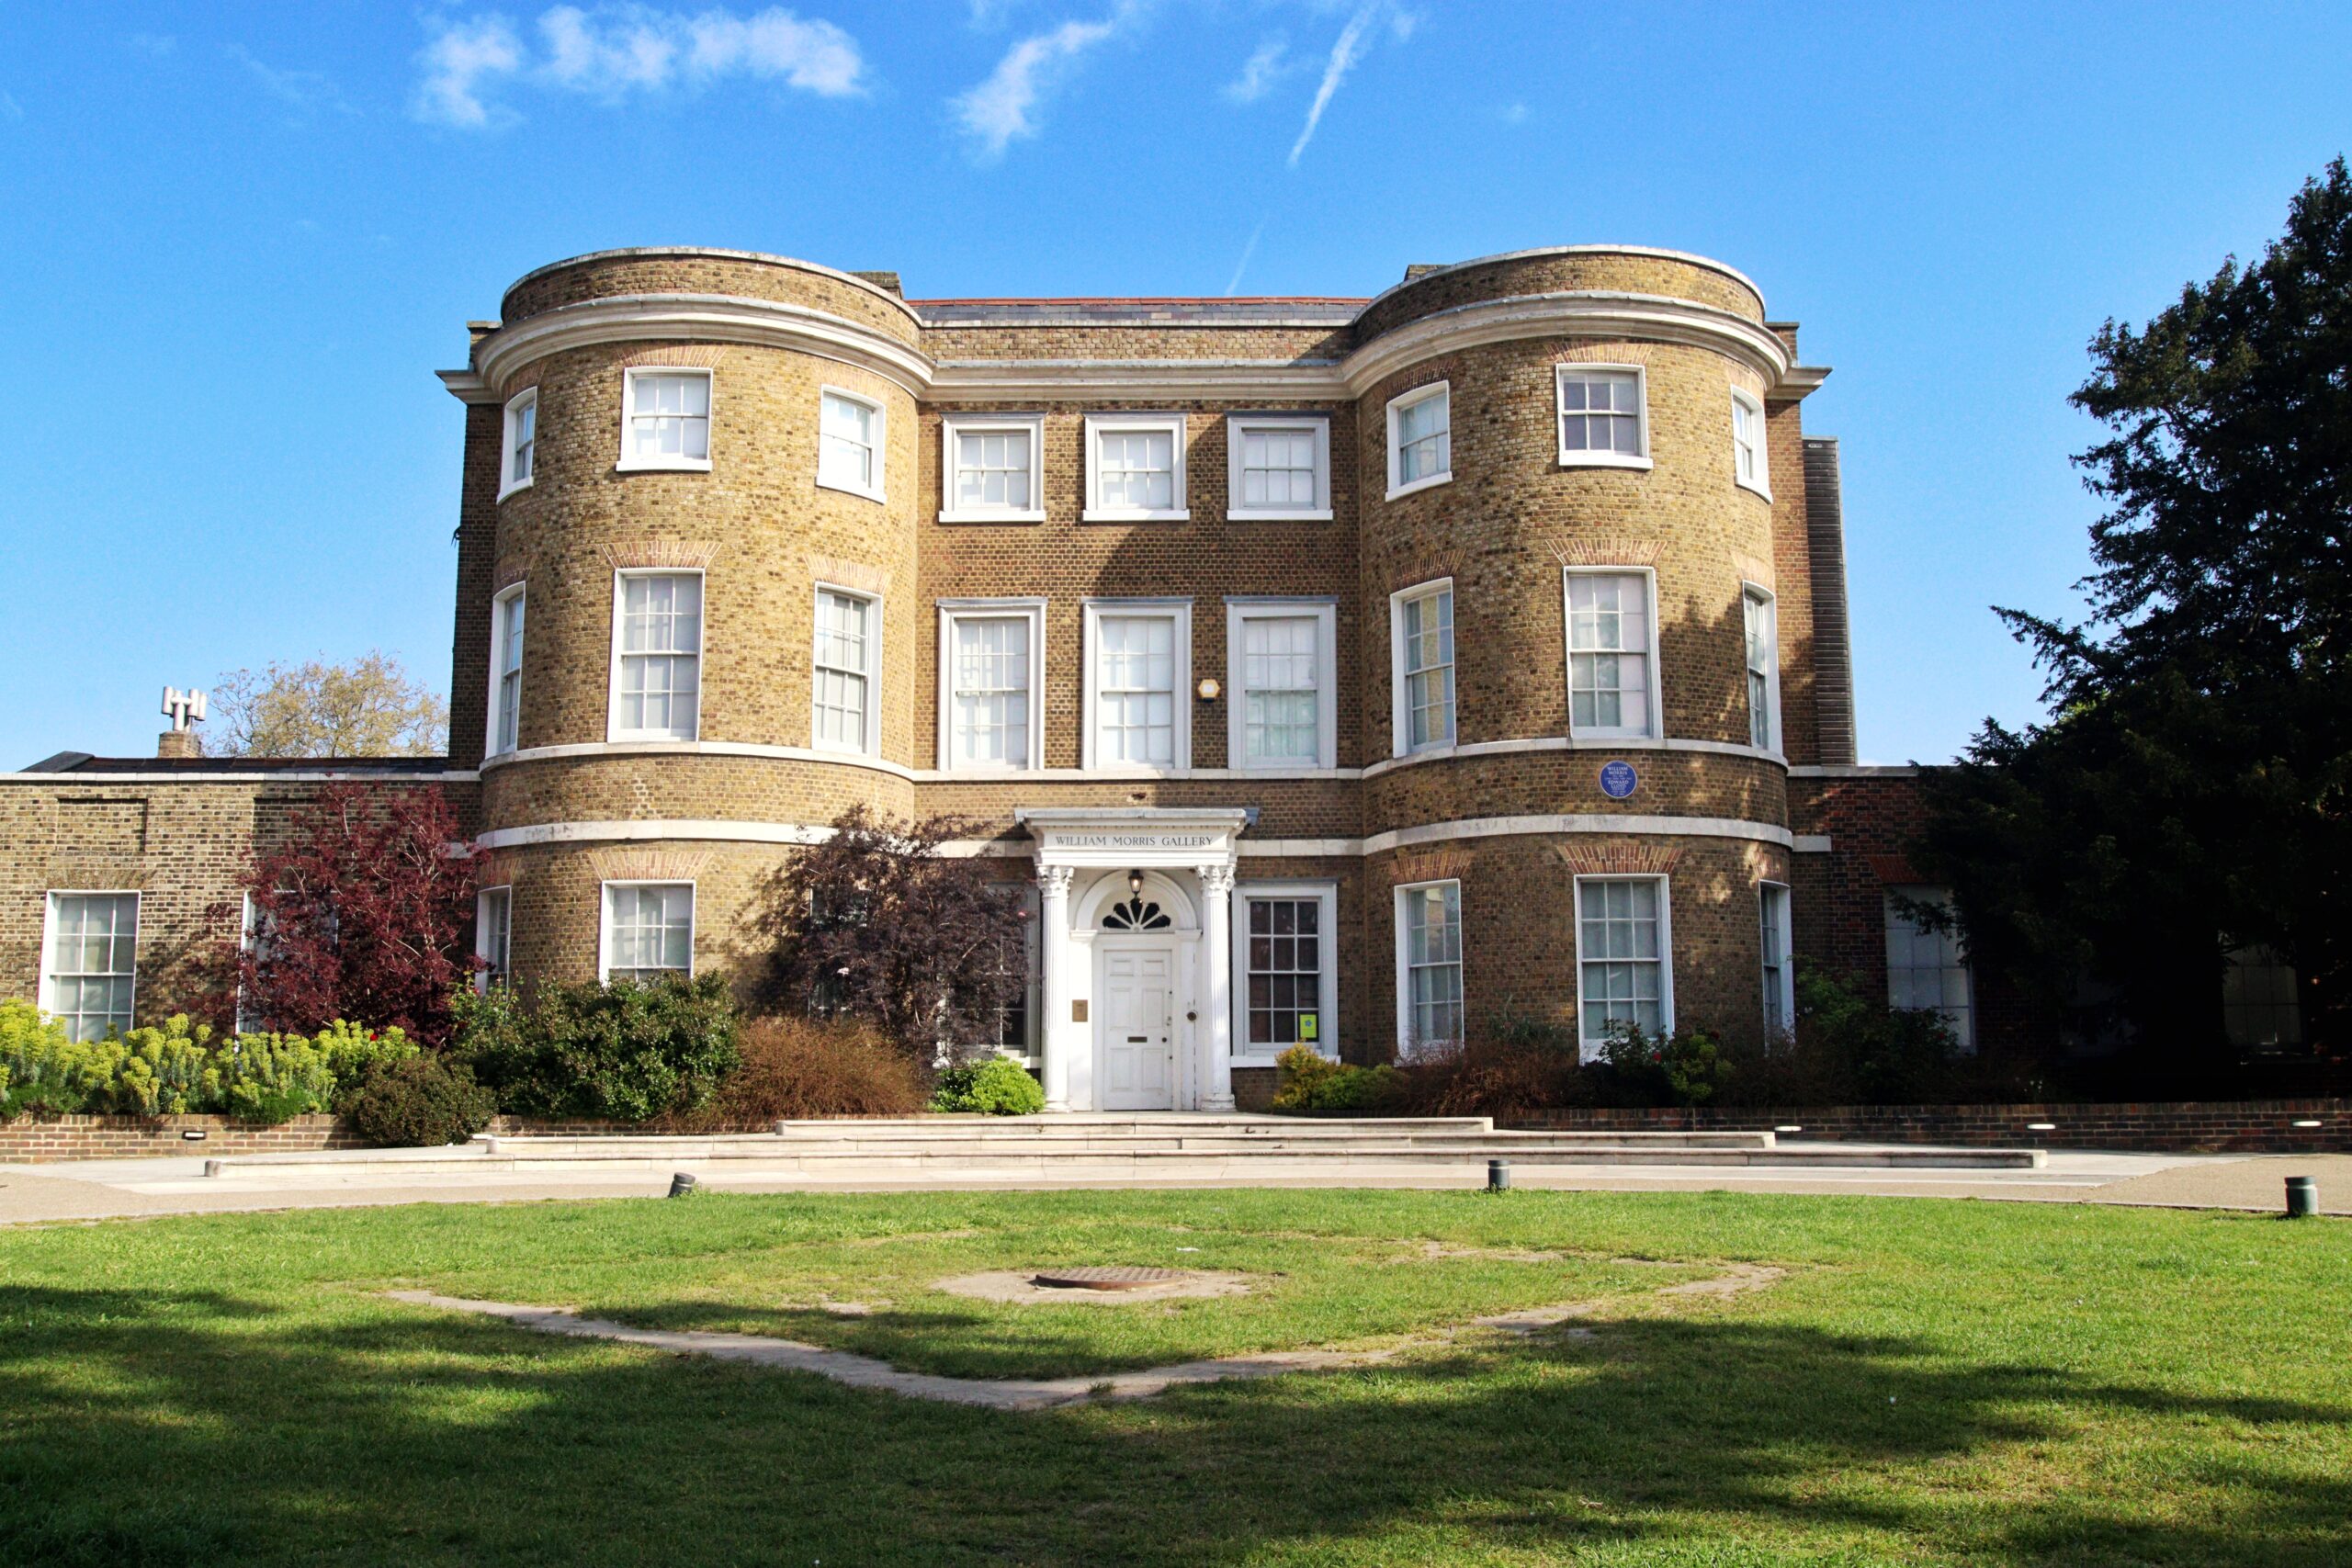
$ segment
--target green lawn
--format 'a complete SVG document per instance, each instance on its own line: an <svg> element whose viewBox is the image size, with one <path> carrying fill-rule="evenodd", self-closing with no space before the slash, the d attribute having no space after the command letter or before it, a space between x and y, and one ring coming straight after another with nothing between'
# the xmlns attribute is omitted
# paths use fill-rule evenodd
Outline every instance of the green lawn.
<svg viewBox="0 0 2352 1568"><path fill-rule="evenodd" d="M1721 1195L1247 1192L740 1198L318 1212L0 1231L0 1563L2352 1563L2352 1228L2340 1222L2022 1204ZM771 1332L969 1377L1082 1373L1248 1349L1410 1341L1401 1359L1369 1370L1183 1389L1148 1402L1005 1414L850 1391L808 1376L557 1337L383 1300L381 1290L406 1288L580 1307L641 1324ZM979 1270L1086 1260L1241 1269L1261 1280L1244 1298L1114 1306L995 1306L933 1291L935 1279ZM1598 1302L1589 1337L1428 1336L1487 1313L1563 1301ZM1728 1300L1658 1293L1735 1260L1783 1266L1780 1282Z"/></svg>

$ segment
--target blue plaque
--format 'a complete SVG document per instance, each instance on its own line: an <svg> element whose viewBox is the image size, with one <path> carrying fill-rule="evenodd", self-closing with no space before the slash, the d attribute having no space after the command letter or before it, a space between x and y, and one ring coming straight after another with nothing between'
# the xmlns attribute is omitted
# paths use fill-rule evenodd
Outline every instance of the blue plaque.
<svg viewBox="0 0 2352 1568"><path fill-rule="evenodd" d="M1622 800L1633 795L1638 784L1638 776L1635 769L1627 761L1612 760L1601 766L1599 777L1600 786L1603 794L1612 799Z"/></svg>

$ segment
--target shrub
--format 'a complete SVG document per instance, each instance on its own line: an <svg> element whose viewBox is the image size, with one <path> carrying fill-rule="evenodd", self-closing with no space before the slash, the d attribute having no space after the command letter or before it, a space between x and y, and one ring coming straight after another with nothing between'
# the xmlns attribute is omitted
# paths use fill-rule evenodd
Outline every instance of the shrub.
<svg viewBox="0 0 2352 1568"><path fill-rule="evenodd" d="M1592 1103L1595 1092L1591 1076L1581 1067L1577 1040L1572 1029L1505 1002L1465 1042L1424 1051L1404 1067L1398 1109L1418 1114L1507 1116L1529 1111Z"/></svg>
<svg viewBox="0 0 2352 1568"><path fill-rule="evenodd" d="M243 1120L277 1124L298 1115L326 1110L332 1102L336 1084L322 1050L300 1035L250 1034L234 1038L215 1058L220 1079L218 1103L225 1114Z"/></svg>
<svg viewBox="0 0 2352 1568"><path fill-rule="evenodd" d="M1702 1104L1714 1097L1723 1084L1734 1076L1734 1066L1711 1035L1698 1028L1652 1035L1633 1025L1622 1025L1612 1032L1602 1050L1600 1064L1614 1101L1635 1106Z"/></svg>
<svg viewBox="0 0 2352 1568"><path fill-rule="evenodd" d="M28 1112L48 1116L85 1113L153 1116L209 1112L272 1123L334 1106L339 1087L352 1088L372 1063L412 1057L419 1048L395 1029L378 1033L339 1021L312 1040L300 1035L248 1034L216 1041L210 1029L182 1013L100 1041L73 1042L62 1022L20 1001L0 1001L0 1120Z"/></svg>
<svg viewBox="0 0 2352 1568"><path fill-rule="evenodd" d="M710 1106L723 1081L741 1065L736 1022L724 981L717 976L611 984L541 985L530 1008L502 988L454 1003L459 1023L454 1054L494 1095L500 1109L513 1114L640 1121L664 1114L691 1114Z"/></svg>
<svg viewBox="0 0 2352 1568"><path fill-rule="evenodd" d="M105 1043L72 1042L62 1021L45 1015L28 1002L0 999L0 1069L8 1078L0 1110L10 1119L28 1111L50 1116L81 1113L94 1092L103 1095L111 1082L113 1055Z"/></svg>
<svg viewBox="0 0 2352 1568"><path fill-rule="evenodd" d="M1406 1074L1391 1065L1365 1067L1336 1063L1303 1044L1283 1052L1276 1060L1282 1076L1272 1104L1273 1110L1287 1111L1378 1111L1391 1109L1401 1101L1406 1090Z"/></svg>
<svg viewBox="0 0 2352 1568"><path fill-rule="evenodd" d="M1035 1114L1044 1111L1046 1101L1040 1082L1017 1062L999 1055L976 1064L952 1066L940 1072L932 1102L933 1110L944 1112L975 1112L997 1115Z"/></svg>
<svg viewBox="0 0 2352 1568"><path fill-rule="evenodd" d="M855 1021L819 1021L795 1016L752 1020L740 1032L741 1066L721 1085L717 1096L702 1111L672 1115L667 1122L684 1131L708 1125L849 1116L912 1115L927 1105L921 1074L914 1062L878 1029Z"/></svg>
<svg viewBox="0 0 2352 1568"><path fill-rule="evenodd" d="M348 1103L347 1117L356 1134L369 1145L379 1146L435 1146L464 1142L489 1125L496 1110L491 1093L476 1083L467 1067L435 1054L379 1059L371 1065Z"/></svg>
<svg viewBox="0 0 2352 1568"><path fill-rule="evenodd" d="M354 1090L372 1067L415 1058L424 1048L396 1026L377 1032L336 1019L313 1038L313 1043L323 1057L328 1070L339 1084Z"/></svg>
<svg viewBox="0 0 2352 1568"><path fill-rule="evenodd" d="M1744 1048L1736 1054L1737 1075L1727 1098L1742 1104L1783 1106L1924 1103L1942 1101L1978 1089L2007 1094L2007 1085L1974 1081L1986 1065L1955 1055L1956 1041L1941 1018L1931 1010L1892 1009L1810 963L1800 961L1795 986L1799 1027L1796 1037L1775 1040L1763 1049Z"/></svg>
<svg viewBox="0 0 2352 1568"><path fill-rule="evenodd" d="M113 1080L106 1095L106 1109L122 1114L176 1115L207 1110L220 1103L222 1080L218 1060L209 1049L210 1031L203 1025L192 1025L186 1015L174 1015L160 1025L136 1028L121 1037L122 1055L113 1065Z"/></svg>

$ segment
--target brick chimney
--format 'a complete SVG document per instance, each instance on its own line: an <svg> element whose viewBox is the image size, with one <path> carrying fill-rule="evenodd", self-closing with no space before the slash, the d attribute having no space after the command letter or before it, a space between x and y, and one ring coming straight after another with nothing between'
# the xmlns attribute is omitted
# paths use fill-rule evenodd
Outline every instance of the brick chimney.
<svg viewBox="0 0 2352 1568"><path fill-rule="evenodd" d="M191 730L169 729L159 734L156 753L159 759L179 759L193 758L200 755L194 734Z"/></svg>

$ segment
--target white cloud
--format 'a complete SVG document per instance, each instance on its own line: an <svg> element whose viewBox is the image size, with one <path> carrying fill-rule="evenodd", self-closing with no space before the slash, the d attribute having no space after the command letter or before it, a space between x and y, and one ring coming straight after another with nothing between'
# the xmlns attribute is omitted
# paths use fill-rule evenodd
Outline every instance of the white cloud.
<svg viewBox="0 0 2352 1568"><path fill-rule="evenodd" d="M1266 39L1244 64L1240 75L1223 89L1225 96L1238 103L1252 103L1262 97L1287 71L1283 60L1287 41L1282 34L1275 34Z"/></svg>
<svg viewBox="0 0 2352 1568"><path fill-rule="evenodd" d="M987 79L951 102L964 130L975 140L978 155L987 160L1001 157L1010 141L1036 134L1037 125L1032 115L1044 93L1065 73L1070 62L1113 35L1130 12L1125 10L1101 22L1065 22L1056 28L1021 39L1006 53Z"/></svg>
<svg viewBox="0 0 2352 1568"><path fill-rule="evenodd" d="M445 27L428 45L421 57L427 71L418 91L414 112L422 118L468 130L492 125L493 113L482 101L480 90L486 81L510 76L521 70L523 51L509 20L494 15ZM510 111L499 111L498 119L512 118Z"/></svg>
<svg viewBox="0 0 2352 1568"><path fill-rule="evenodd" d="M534 57L508 18L493 13L444 28L424 52L425 75L416 106L421 118L459 127L481 128L514 115L484 101L488 85L508 79L617 102L631 95L681 85L698 88L728 78L780 79L789 87L826 96L851 96L862 90L865 64L855 39L835 24L773 6L744 17L719 8L691 15L635 5L581 6L560 4L537 17L539 52Z"/></svg>
<svg viewBox="0 0 2352 1568"><path fill-rule="evenodd" d="M599 22L576 6L557 6L543 13L537 25L548 54L540 74L559 85L615 99L632 87L660 87L671 80L677 46L668 25L675 19L646 12L626 13Z"/></svg>
<svg viewBox="0 0 2352 1568"><path fill-rule="evenodd" d="M137 32L129 36L127 40L130 47L151 56L159 57L174 52L177 39L174 35L145 32Z"/></svg>
<svg viewBox="0 0 2352 1568"><path fill-rule="evenodd" d="M1224 292L1226 297L1231 297L1236 294L1243 276L1252 257L1265 229L1265 224L1262 220L1253 231L1246 244L1234 271Z"/></svg>
<svg viewBox="0 0 2352 1568"><path fill-rule="evenodd" d="M325 107L349 116L361 112L344 97L330 76L315 71L277 69L269 65L241 46L230 45L225 52L242 63L266 93L292 107L305 111Z"/></svg>
<svg viewBox="0 0 2352 1568"><path fill-rule="evenodd" d="M0 90L0 119L21 121L25 117L25 112L20 104L8 93Z"/></svg>
<svg viewBox="0 0 2352 1568"><path fill-rule="evenodd" d="M1295 167L1316 132L1323 114L1348 73L1362 57L1365 48L1364 35L1383 7L1381 0L1373 0L1352 15L1336 40L1321 81L1300 133L1287 158L1288 166ZM1409 35L1413 20L1400 14L1394 23L1400 38Z"/></svg>
<svg viewBox="0 0 2352 1568"><path fill-rule="evenodd" d="M690 23L689 71L707 78L741 72L756 77L783 77L789 86L828 96L847 96L860 91L865 66L855 39L840 28L826 20L802 20L788 11L772 8L742 20L720 11L705 12Z"/></svg>

